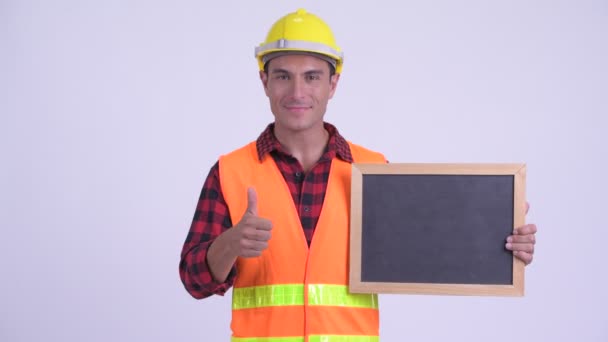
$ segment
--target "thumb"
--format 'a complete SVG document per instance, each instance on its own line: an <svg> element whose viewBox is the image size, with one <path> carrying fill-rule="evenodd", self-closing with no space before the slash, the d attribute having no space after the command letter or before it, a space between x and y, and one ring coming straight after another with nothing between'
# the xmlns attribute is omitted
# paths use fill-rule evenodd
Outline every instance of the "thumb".
<svg viewBox="0 0 608 342"><path fill-rule="evenodd" d="M258 211L257 210L257 194L254 188L250 186L247 190L247 206L246 213L249 213L255 216L257 216Z"/></svg>

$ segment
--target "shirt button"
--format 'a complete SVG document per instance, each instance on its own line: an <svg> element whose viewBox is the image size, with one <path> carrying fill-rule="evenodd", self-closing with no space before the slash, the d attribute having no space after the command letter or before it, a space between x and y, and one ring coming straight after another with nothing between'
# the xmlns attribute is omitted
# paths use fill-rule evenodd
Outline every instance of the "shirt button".
<svg viewBox="0 0 608 342"><path fill-rule="evenodd" d="M306 212L310 212L310 207L304 207L304 211Z"/></svg>
<svg viewBox="0 0 608 342"><path fill-rule="evenodd" d="M301 182L303 177L302 178L302 173L300 172L296 172L295 175L295 181L297 182Z"/></svg>

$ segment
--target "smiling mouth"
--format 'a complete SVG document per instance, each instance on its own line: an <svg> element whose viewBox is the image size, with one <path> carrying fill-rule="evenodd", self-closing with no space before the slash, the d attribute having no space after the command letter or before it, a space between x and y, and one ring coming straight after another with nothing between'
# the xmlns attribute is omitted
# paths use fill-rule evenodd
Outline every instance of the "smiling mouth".
<svg viewBox="0 0 608 342"><path fill-rule="evenodd" d="M310 106L298 105L295 106L291 105L293 106L285 106L286 109L290 111L302 111L307 110L313 107Z"/></svg>

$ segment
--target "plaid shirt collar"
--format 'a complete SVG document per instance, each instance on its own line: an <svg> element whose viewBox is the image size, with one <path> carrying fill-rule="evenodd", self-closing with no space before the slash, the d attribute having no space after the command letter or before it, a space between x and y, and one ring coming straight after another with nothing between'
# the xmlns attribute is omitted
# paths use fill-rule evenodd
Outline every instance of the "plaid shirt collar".
<svg viewBox="0 0 608 342"><path fill-rule="evenodd" d="M321 159L332 159L336 156L347 162L352 163L353 161L349 145L343 136L340 135L336 127L324 121L324 127L329 134L329 140L325 151ZM276 151L283 154L290 155L284 149L273 133L274 123L270 123L257 139L256 144L258 155L261 162L265 155L271 152Z"/></svg>

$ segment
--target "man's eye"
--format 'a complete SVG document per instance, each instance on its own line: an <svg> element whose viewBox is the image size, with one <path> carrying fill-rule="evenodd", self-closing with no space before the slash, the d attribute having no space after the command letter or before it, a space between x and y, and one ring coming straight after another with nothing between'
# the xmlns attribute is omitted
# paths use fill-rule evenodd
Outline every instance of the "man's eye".
<svg viewBox="0 0 608 342"><path fill-rule="evenodd" d="M308 80L312 81L313 80L319 80L320 78L320 76L318 75L308 75Z"/></svg>
<svg viewBox="0 0 608 342"><path fill-rule="evenodd" d="M286 75L277 75L276 78L278 80L287 80L290 78Z"/></svg>

